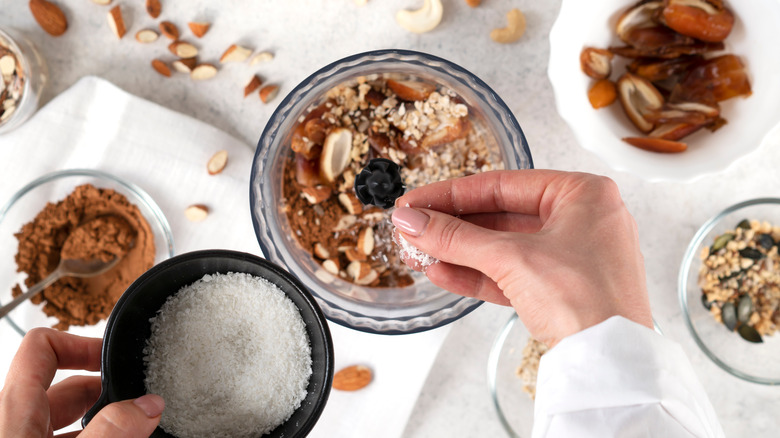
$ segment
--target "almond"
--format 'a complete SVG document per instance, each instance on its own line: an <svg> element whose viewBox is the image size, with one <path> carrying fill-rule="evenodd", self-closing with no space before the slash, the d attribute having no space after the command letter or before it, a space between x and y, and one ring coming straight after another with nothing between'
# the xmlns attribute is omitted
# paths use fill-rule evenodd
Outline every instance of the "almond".
<svg viewBox="0 0 780 438"><path fill-rule="evenodd" d="M635 137L628 137L621 139L635 147L654 152L667 153L677 153L685 151L687 148L687 144L685 143L657 138Z"/></svg>
<svg viewBox="0 0 780 438"><path fill-rule="evenodd" d="M359 260L355 260L348 265L346 269L347 273L356 283L360 280L365 279L373 270L369 264Z"/></svg>
<svg viewBox="0 0 780 438"><path fill-rule="evenodd" d="M126 32L126 29L120 5L116 5L108 12L107 17L108 22L109 26L114 34L120 39L123 37Z"/></svg>
<svg viewBox="0 0 780 438"><path fill-rule="evenodd" d="M253 75L249 82L247 84L244 89L244 96L245 98L250 94L257 90L262 84L262 80L256 75Z"/></svg>
<svg viewBox="0 0 780 438"><path fill-rule="evenodd" d="M353 391L361 389L368 385L372 380L372 372L368 367L361 365L353 365L342 369L333 375L332 387L337 390L348 391Z"/></svg>
<svg viewBox="0 0 780 438"><path fill-rule="evenodd" d="M266 51L262 51L264 52L260 52L251 58L250 65L255 65L262 62L268 62L274 59L274 57L273 53Z"/></svg>
<svg viewBox="0 0 780 438"><path fill-rule="evenodd" d="M348 213L353 215L362 213L363 209L363 204L359 200L355 194L347 192L339 194L338 199L339 203L343 206Z"/></svg>
<svg viewBox="0 0 780 438"><path fill-rule="evenodd" d="M94 4L95 3L101 5L109 5L111 2L111 0L92 0Z"/></svg>
<svg viewBox="0 0 780 438"><path fill-rule="evenodd" d="M29 7L34 18L43 30L53 36L60 36L67 30L68 24L66 16L60 8L55 4L46 0L30 0Z"/></svg>
<svg viewBox="0 0 780 438"><path fill-rule="evenodd" d="M197 58L187 58L185 59L180 59L173 62L172 65L177 72L185 73L190 74L197 64Z"/></svg>
<svg viewBox="0 0 780 438"><path fill-rule="evenodd" d="M179 57L184 59L189 58L195 58L198 54L198 50L196 47L189 43L181 41L175 41L169 45L169 50L174 54Z"/></svg>
<svg viewBox="0 0 780 438"><path fill-rule="evenodd" d="M220 63L233 62L242 62L246 60L251 54L252 50L243 47L235 44L234 44L229 47L225 51L220 58Z"/></svg>
<svg viewBox="0 0 780 438"><path fill-rule="evenodd" d="M263 103L267 103L275 98L278 93L279 89L277 85L267 85L260 89L259 94L260 98Z"/></svg>
<svg viewBox="0 0 780 438"><path fill-rule="evenodd" d="M337 259L327 259L329 260L324 260L322 264L323 268L328 272L334 275L338 275L340 270L339 268L338 261Z"/></svg>
<svg viewBox="0 0 780 438"><path fill-rule="evenodd" d="M338 177L349 164L351 160L352 138L352 134L350 130L346 128L335 128L326 137L323 145L323 149L320 158L320 173L327 181L332 182Z"/></svg>
<svg viewBox="0 0 780 438"><path fill-rule="evenodd" d="M188 22L188 26L193 34L198 38L202 37L206 34L210 27L210 23L202 22Z"/></svg>
<svg viewBox="0 0 780 438"><path fill-rule="evenodd" d="M217 74L217 68L211 64L205 63L198 65L192 69L190 75L193 80L204 80L212 78Z"/></svg>
<svg viewBox="0 0 780 438"><path fill-rule="evenodd" d="M374 236L374 230L370 227L365 227L359 234L357 242L357 247L360 251L366 255L370 255L373 251L375 245Z"/></svg>
<svg viewBox="0 0 780 438"><path fill-rule="evenodd" d="M186 208L185 215L187 219L193 222L199 222L205 220L209 213L209 209L205 205L199 204L195 204Z"/></svg>
<svg viewBox="0 0 780 438"><path fill-rule="evenodd" d="M179 38L179 30L174 24L169 21L164 21L159 24L160 31L168 38L175 41Z"/></svg>
<svg viewBox="0 0 780 438"><path fill-rule="evenodd" d="M171 72L170 69L166 63L161 60L157 59L154 59L151 63L152 67L160 74L164 76L169 77L171 76Z"/></svg>
<svg viewBox="0 0 780 438"><path fill-rule="evenodd" d="M350 247L344 250L345 255L350 262L362 262L367 260L367 256L361 251L356 248Z"/></svg>
<svg viewBox="0 0 780 438"><path fill-rule="evenodd" d="M355 224L358 218L354 215L343 215L339 220L337 224L332 231L343 231L349 228Z"/></svg>
<svg viewBox="0 0 780 438"><path fill-rule="evenodd" d="M160 14L162 9L161 5L160 0L146 0L146 10L149 15L153 18L157 18Z"/></svg>
<svg viewBox="0 0 780 438"><path fill-rule="evenodd" d="M330 252L320 243L318 242L314 244L313 249L313 254L317 257L321 259L326 260L330 257Z"/></svg>
<svg viewBox="0 0 780 438"><path fill-rule="evenodd" d="M319 185L312 187L304 187L301 191L301 195L311 204L318 204L326 200L330 197L331 193L331 188L327 186L323 185Z"/></svg>
<svg viewBox="0 0 780 438"><path fill-rule="evenodd" d="M387 81L387 85L400 99L408 101L422 101L428 98L431 93L435 90L435 86L431 84L423 82L406 80L399 81L388 79Z"/></svg>
<svg viewBox="0 0 780 438"><path fill-rule="evenodd" d="M138 42L143 43L151 43L155 41L159 38L159 34L153 30L149 29L144 29L139 31L135 34L135 38Z"/></svg>
<svg viewBox="0 0 780 438"><path fill-rule="evenodd" d="M213 155L207 162L207 170L210 175L214 175L218 174L222 172L226 166L228 161L228 152L225 150L220 150Z"/></svg>

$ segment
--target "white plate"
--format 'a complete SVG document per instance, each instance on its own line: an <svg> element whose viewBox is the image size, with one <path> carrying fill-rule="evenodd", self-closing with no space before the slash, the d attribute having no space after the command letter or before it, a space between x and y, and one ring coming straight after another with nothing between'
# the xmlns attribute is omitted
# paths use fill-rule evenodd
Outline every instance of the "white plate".
<svg viewBox="0 0 780 438"><path fill-rule="evenodd" d="M734 28L725 42L726 52L738 55L746 65L751 82L753 95L747 98L733 98L721 103L722 113L729 123L713 134L705 129L684 139L688 144L688 150L678 154L659 154L638 149L623 142L620 138L642 134L628 121L619 103L597 110L592 108L587 98L587 91L594 81L581 72L579 58L582 47L589 46L604 48L613 45L623 45L614 32L615 23L622 12L636 2L632 0L603 0L599 1L563 0L559 15L551 29L550 38L551 47L548 73L554 92L559 114L568 123L582 147L594 153L616 170L631 173L649 181L691 181L699 177L723 171L739 159L758 148L774 127L780 128L780 61L775 43L780 35L780 0L733 1L726 4L737 16ZM625 70L617 55L613 61L612 80Z"/></svg>

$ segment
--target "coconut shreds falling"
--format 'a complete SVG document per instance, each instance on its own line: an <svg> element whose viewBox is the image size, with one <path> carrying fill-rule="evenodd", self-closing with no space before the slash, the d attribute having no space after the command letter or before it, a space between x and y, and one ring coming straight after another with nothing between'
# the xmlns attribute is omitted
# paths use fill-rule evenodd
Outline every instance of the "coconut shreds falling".
<svg viewBox="0 0 780 438"><path fill-rule="evenodd" d="M418 266L422 269L425 270L431 265L439 262L439 260L421 251L405 239L400 232L398 233L394 233L396 237L396 242L399 246L399 252L402 259L411 260L415 261Z"/></svg>
<svg viewBox="0 0 780 438"><path fill-rule="evenodd" d="M278 287L263 279L242 273L207 275L168 298L156 316L150 320L152 333L144 350L146 391L162 396L166 404L160 425L167 432L180 438L217 437L255 437L269 432L288 419L306 396L308 382L312 372L311 348L304 323L296 306Z"/></svg>

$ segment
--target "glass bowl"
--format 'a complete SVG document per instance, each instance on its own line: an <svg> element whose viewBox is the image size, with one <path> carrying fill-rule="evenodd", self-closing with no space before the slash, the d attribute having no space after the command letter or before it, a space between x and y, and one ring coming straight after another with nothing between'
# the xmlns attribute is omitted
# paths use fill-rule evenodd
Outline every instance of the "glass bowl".
<svg viewBox="0 0 780 438"><path fill-rule="evenodd" d="M766 221L773 225L780 225L780 198L761 198L742 202L729 207L706 221L694 236L685 253L680 270L678 281L678 296L686 324L696 343L709 358L724 370L733 375L745 380L757 383L772 385L780 384L780 333L763 337L763 343L747 342L735 332L730 332L724 324L715 320L703 304L701 288L698 283L699 271L702 265L700 254L704 248L713 245L715 238L730 230L734 230L742 219Z"/></svg>
<svg viewBox="0 0 780 438"><path fill-rule="evenodd" d="M377 50L347 57L324 67L307 78L285 97L270 119L259 140L250 176L250 206L254 227L260 246L267 259L286 267L309 287L328 319L341 325L369 333L396 334L420 332L445 325L465 315L480 305L481 301L452 294L433 285L422 275L416 276L414 285L397 288L375 288L355 285L325 272L308 252L299 247L291 232L281 201L284 162L291 154L289 147L293 127L312 105L320 104L329 89L357 77L381 73L406 74L447 87L463 98L472 116L480 119L488 132L496 140L505 169L533 168L529 148L520 126L507 106L485 83L463 68L448 61L428 54L401 50Z"/></svg>
<svg viewBox="0 0 780 438"><path fill-rule="evenodd" d="M37 109L41 93L47 80L47 67L42 57L33 44L19 32L10 28L0 28L0 59L14 60L16 64L12 74L6 75L0 74L0 90L7 91L0 102L0 108L13 106L9 113L8 108L0 114L0 135L19 126L27 120ZM8 67L3 64L4 69Z"/></svg>
<svg viewBox="0 0 780 438"><path fill-rule="evenodd" d="M103 389L99 399L83 418L83 425L87 424L97 412L109 403L139 397L146 393L145 379L144 349L151 332L150 318L154 317L169 297L208 274L245 273L262 278L279 287L298 308L308 336L312 355L312 374L307 385L307 395L288 419L263 437L291 437L306 436L318 420L325 406L330 393L334 370L334 356L332 340L325 317L304 285L282 268L254 255L230 250L202 250L179 255L164 261L149 270L131 284L119 300L109 317L101 355L101 379ZM159 438L172 438L171 434L158 427L151 436ZM246 342L257 342L256 338L247 338Z"/></svg>
<svg viewBox="0 0 780 438"><path fill-rule="evenodd" d="M14 235L27 223L33 220L48 202L58 202L71 193L76 186L88 183L99 188L112 189L125 196L129 202L137 206L152 229L156 249L155 264L174 255L173 238L169 223L155 201L144 191L136 185L104 172L88 169L73 169L53 172L36 179L18 190L0 209L0 260L6 260L0 272L0 303L8 303L11 299L11 287L16 284L22 284L27 275L16 271L17 265L13 260L18 248L18 242ZM35 327L51 327L59 321L55 318L46 316L41 309L42 304L32 304L29 300L21 304L7 315L7 321L22 336L29 330ZM89 326L70 326L68 332L84 336L102 337L105 329L105 319L96 324Z"/></svg>

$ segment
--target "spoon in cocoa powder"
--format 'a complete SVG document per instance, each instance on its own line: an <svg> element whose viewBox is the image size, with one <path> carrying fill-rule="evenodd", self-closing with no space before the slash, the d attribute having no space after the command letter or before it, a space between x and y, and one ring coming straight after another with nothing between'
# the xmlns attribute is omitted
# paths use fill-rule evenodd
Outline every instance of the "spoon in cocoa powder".
<svg viewBox="0 0 780 438"><path fill-rule="evenodd" d="M99 275L113 268L134 245L136 234L135 230L129 225L125 219L117 215L108 214L95 217L83 222L71 231L62 247L60 261L56 269L46 277L10 302L0 308L0 318L4 317L21 303L37 294L62 277L90 277Z"/></svg>

